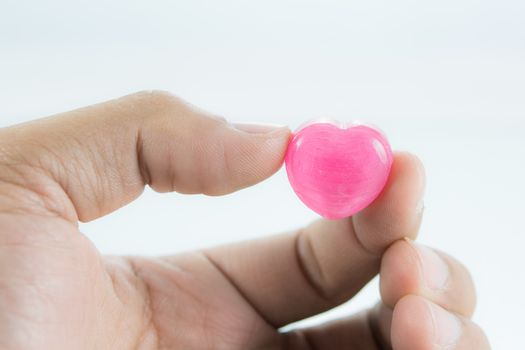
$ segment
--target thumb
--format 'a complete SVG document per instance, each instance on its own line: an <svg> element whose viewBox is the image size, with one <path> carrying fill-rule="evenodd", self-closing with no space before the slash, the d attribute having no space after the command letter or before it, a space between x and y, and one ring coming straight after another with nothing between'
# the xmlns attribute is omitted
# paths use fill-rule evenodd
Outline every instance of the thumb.
<svg viewBox="0 0 525 350"><path fill-rule="evenodd" d="M158 192L177 191L183 193L202 193L210 195L226 194L259 182L270 176L281 166L290 135L289 128L246 124L232 124L194 108L165 92L153 91L139 93L45 119L0 130L0 150L2 150L0 180L27 189L45 198L46 205L69 219L88 221L109 213L136 198L147 184Z"/></svg>

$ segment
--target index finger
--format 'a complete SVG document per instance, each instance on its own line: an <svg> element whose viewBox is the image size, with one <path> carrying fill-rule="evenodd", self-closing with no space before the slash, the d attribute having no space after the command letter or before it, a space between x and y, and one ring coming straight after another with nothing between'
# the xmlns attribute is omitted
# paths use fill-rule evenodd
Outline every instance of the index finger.
<svg viewBox="0 0 525 350"><path fill-rule="evenodd" d="M73 221L88 221L109 213L128 203L141 194L146 183L159 192L171 191L216 195L228 193L256 183L270 176L281 166L290 134L287 127L273 128L235 127L224 120L194 108L169 93L154 91L140 93L63 114L0 130L0 184L7 184L16 189L18 202L25 199L31 207L36 204L53 213Z"/></svg>

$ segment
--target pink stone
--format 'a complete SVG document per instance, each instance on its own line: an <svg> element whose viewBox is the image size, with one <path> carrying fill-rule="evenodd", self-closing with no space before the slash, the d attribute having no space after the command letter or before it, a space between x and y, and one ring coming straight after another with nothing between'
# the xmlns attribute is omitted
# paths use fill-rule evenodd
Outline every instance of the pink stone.
<svg viewBox="0 0 525 350"><path fill-rule="evenodd" d="M285 160L288 177L294 191L306 206L324 217L331 219L336 219L350 216L366 207L377 198L386 184L393 161L393 155L389 144L384 134L372 127L360 124L343 125L336 122L321 121L308 124L295 132L288 148Z"/></svg>

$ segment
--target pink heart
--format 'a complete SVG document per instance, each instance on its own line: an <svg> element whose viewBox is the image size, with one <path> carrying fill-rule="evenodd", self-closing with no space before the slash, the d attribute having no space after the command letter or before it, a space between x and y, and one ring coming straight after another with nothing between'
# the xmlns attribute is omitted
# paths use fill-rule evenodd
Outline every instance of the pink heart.
<svg viewBox="0 0 525 350"><path fill-rule="evenodd" d="M385 136L376 129L365 125L353 124L347 126L334 122L323 122L311 123L295 132L288 148L285 160L288 177L292 187L297 195L308 207L324 217L331 219L336 219L350 216L369 205L381 192L387 181L393 160L391 148Z"/></svg>

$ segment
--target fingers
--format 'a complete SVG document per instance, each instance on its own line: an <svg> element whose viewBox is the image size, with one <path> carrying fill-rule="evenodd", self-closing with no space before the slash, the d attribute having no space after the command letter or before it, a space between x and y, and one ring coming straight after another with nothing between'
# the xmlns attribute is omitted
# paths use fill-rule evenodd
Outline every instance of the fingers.
<svg viewBox="0 0 525 350"><path fill-rule="evenodd" d="M293 330L282 334L282 348L286 350L337 349L352 349L373 350L382 349L405 350L469 350L473 349L480 350L491 349L488 341L482 330L469 319L450 312L423 297L411 295L401 299L390 314L379 313L384 320L392 323L391 332L392 343L386 343L377 337L374 323L369 317L377 315L378 310L370 310L347 318L335 320L319 326Z"/></svg>
<svg viewBox="0 0 525 350"><path fill-rule="evenodd" d="M319 313L347 300L363 287L379 271L380 255L391 243L405 236L416 237L421 215L419 208L424 186L424 176L421 163L416 157L405 153L398 153L395 157L393 166L388 183L380 197L370 206L352 218L336 221L320 220L303 229L293 233L212 249L205 252L211 262L215 265L226 275L239 291L268 322L277 327Z"/></svg>
<svg viewBox="0 0 525 350"><path fill-rule="evenodd" d="M459 262L453 258L443 253L415 243L409 240L400 240L389 247L385 252L382 259L380 273L380 289L383 302L372 313L372 318L377 337L380 341L389 346L394 340L394 334L396 327L392 319L401 301L408 296L418 296L448 312L468 318L474 311L476 298L474 284L467 269Z"/></svg>
<svg viewBox="0 0 525 350"><path fill-rule="evenodd" d="M366 312L362 312L354 316L347 318L331 321L318 326L293 330L282 334L282 350L343 349L376 350L381 349L375 341L368 323Z"/></svg>
<svg viewBox="0 0 525 350"><path fill-rule="evenodd" d="M131 201L141 193L146 183L159 192L176 191L187 193L224 194L257 183L274 173L281 165L289 138L288 128L260 129L245 125L240 126L246 132L233 127L224 120L194 109L173 96L163 92L143 92L31 123L0 130L0 165L3 182L11 183L18 187L27 187L45 199L45 204L69 219L88 221L108 213Z"/></svg>
<svg viewBox="0 0 525 350"><path fill-rule="evenodd" d="M391 334L392 340L392 347L397 350L424 349L441 349L468 350L473 349L480 350L491 349L486 337L480 328L467 318L460 316L449 311L421 296L410 295L402 298L396 305L393 313Z"/></svg>
<svg viewBox="0 0 525 350"><path fill-rule="evenodd" d="M467 269L459 262L446 254L407 240L401 240L392 245L385 253L382 259L380 274L380 287L382 299L385 304L393 308L402 297L411 294L419 295L453 312L470 317L475 309L476 296L473 282Z"/></svg>

